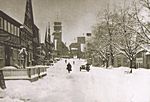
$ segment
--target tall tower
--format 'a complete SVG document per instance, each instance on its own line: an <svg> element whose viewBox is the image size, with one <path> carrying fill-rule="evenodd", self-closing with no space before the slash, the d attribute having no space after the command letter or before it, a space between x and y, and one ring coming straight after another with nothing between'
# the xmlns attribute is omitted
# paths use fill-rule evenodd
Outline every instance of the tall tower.
<svg viewBox="0 0 150 102"><path fill-rule="evenodd" d="M67 46L63 43L62 38L62 23L60 22L54 22L54 31L53 35L54 35L53 41L54 47L54 58L55 56L58 57L62 57L67 56L69 49L68 51L68 47L65 47Z"/></svg>
<svg viewBox="0 0 150 102"><path fill-rule="evenodd" d="M62 41L62 23L60 22L54 22L54 39L59 39L57 40Z"/></svg>
<svg viewBox="0 0 150 102"><path fill-rule="evenodd" d="M62 37L62 25L61 24L63 23L59 22L54 22L54 34L53 32L54 38L54 42L55 50L59 50L58 51L61 49Z"/></svg>

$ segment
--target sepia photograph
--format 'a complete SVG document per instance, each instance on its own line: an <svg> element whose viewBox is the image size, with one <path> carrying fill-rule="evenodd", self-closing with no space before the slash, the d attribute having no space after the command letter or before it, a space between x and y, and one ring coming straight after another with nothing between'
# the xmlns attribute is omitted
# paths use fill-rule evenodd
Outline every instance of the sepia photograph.
<svg viewBox="0 0 150 102"><path fill-rule="evenodd" d="M0 102L150 102L150 0L0 0Z"/></svg>

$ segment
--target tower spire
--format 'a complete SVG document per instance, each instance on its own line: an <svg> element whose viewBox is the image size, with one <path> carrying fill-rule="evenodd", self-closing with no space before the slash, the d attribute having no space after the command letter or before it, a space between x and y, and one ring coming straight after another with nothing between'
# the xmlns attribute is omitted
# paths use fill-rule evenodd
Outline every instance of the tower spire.
<svg viewBox="0 0 150 102"><path fill-rule="evenodd" d="M46 26L45 38L45 44L47 41L47 28Z"/></svg>
<svg viewBox="0 0 150 102"><path fill-rule="evenodd" d="M24 21L25 28L26 26L28 30L32 32L30 33L33 33L33 29L34 21L33 16L32 5L32 1L31 0L27 0L26 3L26 8Z"/></svg>
<svg viewBox="0 0 150 102"><path fill-rule="evenodd" d="M50 30L50 22L48 22L48 42L51 43L51 39Z"/></svg>

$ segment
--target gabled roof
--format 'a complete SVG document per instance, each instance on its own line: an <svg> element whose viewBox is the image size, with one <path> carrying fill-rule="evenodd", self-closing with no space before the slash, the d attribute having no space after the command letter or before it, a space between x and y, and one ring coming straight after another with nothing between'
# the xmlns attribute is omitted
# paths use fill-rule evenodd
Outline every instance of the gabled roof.
<svg viewBox="0 0 150 102"><path fill-rule="evenodd" d="M11 24L12 23L17 26L20 27L22 24L13 18L8 15L2 11L0 9L0 17L7 19L7 22L8 20Z"/></svg>

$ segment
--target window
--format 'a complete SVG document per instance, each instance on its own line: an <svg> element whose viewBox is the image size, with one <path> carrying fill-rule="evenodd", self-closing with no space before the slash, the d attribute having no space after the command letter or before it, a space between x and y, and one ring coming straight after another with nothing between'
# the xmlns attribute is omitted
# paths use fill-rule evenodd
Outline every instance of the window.
<svg viewBox="0 0 150 102"><path fill-rule="evenodd" d="M10 24L10 33L13 34L13 24Z"/></svg>
<svg viewBox="0 0 150 102"><path fill-rule="evenodd" d="M137 54L136 57L138 58L142 58L142 52L141 52Z"/></svg>
<svg viewBox="0 0 150 102"><path fill-rule="evenodd" d="M13 29L13 34L16 35L16 26L14 26Z"/></svg>
<svg viewBox="0 0 150 102"><path fill-rule="evenodd" d="M4 20L4 30L7 31L7 22L8 21Z"/></svg>
<svg viewBox="0 0 150 102"><path fill-rule="evenodd" d="M13 49L13 57L14 61L16 61L18 57L17 49Z"/></svg>
<svg viewBox="0 0 150 102"><path fill-rule="evenodd" d="M20 28L18 28L18 36L20 36Z"/></svg>
<svg viewBox="0 0 150 102"><path fill-rule="evenodd" d="M11 33L11 25L8 21L8 32Z"/></svg>
<svg viewBox="0 0 150 102"><path fill-rule="evenodd" d="M2 59L4 54L4 50L2 46L0 46L0 51L1 55L0 53L0 59Z"/></svg>
<svg viewBox="0 0 150 102"><path fill-rule="evenodd" d="M15 35L16 30L14 25L13 27L13 34Z"/></svg>
<svg viewBox="0 0 150 102"><path fill-rule="evenodd" d="M17 35L17 27L15 25L15 35Z"/></svg>
<svg viewBox="0 0 150 102"><path fill-rule="evenodd" d="M3 29L3 19L4 18L0 17L0 29Z"/></svg>
<svg viewBox="0 0 150 102"><path fill-rule="evenodd" d="M19 36L19 29L20 28L16 27L16 35Z"/></svg>

